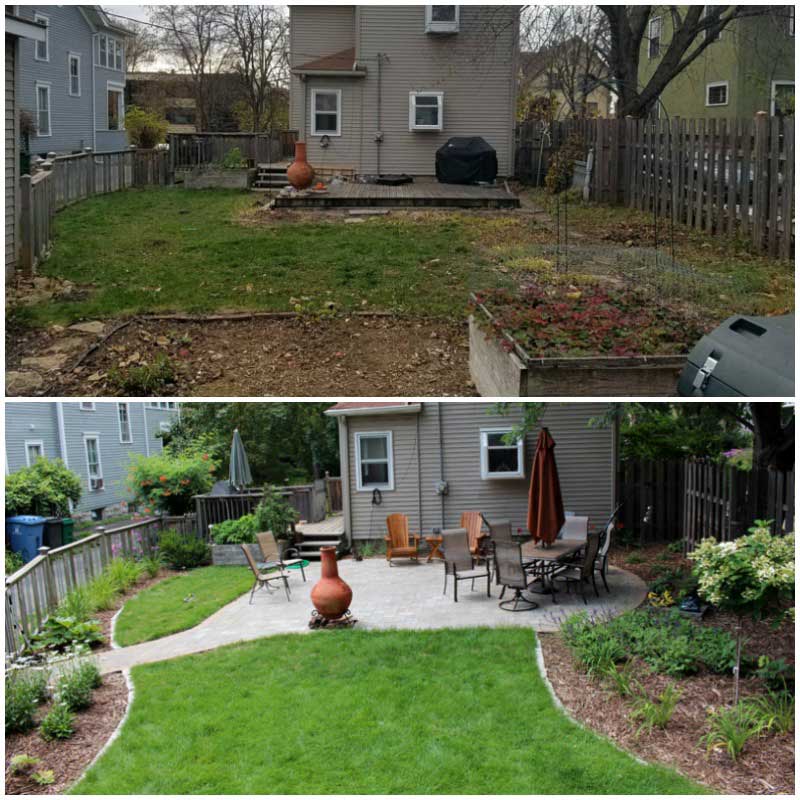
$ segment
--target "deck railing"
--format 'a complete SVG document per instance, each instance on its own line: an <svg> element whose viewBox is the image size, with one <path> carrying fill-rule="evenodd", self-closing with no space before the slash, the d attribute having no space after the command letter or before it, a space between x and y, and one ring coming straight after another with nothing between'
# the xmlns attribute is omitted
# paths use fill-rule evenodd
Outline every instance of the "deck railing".
<svg viewBox="0 0 800 800"><path fill-rule="evenodd" d="M231 150L238 148L243 158L255 165L265 163L277 163L293 157L297 132L292 130L275 130L261 133L218 133L210 132L169 134L168 138L171 170L184 170L215 163L221 163Z"/></svg>

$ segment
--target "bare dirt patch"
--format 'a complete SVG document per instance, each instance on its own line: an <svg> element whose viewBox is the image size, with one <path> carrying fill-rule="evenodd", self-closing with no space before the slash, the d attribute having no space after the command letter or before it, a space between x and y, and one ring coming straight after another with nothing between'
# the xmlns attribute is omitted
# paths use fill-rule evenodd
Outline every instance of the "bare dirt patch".
<svg viewBox="0 0 800 800"><path fill-rule="evenodd" d="M64 395L85 394L150 396L315 396L334 395L369 396L473 395L475 391L469 378L466 324L437 320L405 318L386 315L356 315L316 318L287 315L255 316L233 320L180 317L164 320L138 319L113 334L76 368L70 366L42 374L44 385L37 394ZM168 359L175 378L156 391L123 390L113 379L114 372L152 364L159 359ZM7 353L9 371L20 368L22 358L29 358L43 347L52 348L52 334L27 330L9 338Z"/></svg>
<svg viewBox="0 0 800 800"><path fill-rule="evenodd" d="M24 734L11 734L6 737L6 777L5 788L6 794L62 794L78 779L113 733L125 713L128 693L126 682L121 672L104 675L102 685L93 692L93 704L86 710L77 714L74 736L66 740L46 742L36 728ZM40 786L27 775L12 775L9 768L10 758L18 754L25 754L41 759L35 770L53 769L55 782L48 786ZM39 708L38 720L42 718L49 710L49 703Z"/></svg>

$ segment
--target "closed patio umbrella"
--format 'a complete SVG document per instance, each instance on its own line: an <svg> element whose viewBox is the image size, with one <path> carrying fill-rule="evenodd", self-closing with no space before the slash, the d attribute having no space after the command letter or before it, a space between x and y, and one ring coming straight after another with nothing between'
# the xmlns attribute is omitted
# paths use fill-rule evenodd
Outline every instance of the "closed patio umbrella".
<svg viewBox="0 0 800 800"><path fill-rule="evenodd" d="M234 429L230 458L229 477L230 484L236 489L240 490L252 483L252 477L247 457L238 429Z"/></svg>
<svg viewBox="0 0 800 800"><path fill-rule="evenodd" d="M529 492L529 503L527 525L528 529L537 543L552 544L555 540L565 521L565 517L557 468L554 452L555 444L547 428L543 428L539 435L533 462Z"/></svg>

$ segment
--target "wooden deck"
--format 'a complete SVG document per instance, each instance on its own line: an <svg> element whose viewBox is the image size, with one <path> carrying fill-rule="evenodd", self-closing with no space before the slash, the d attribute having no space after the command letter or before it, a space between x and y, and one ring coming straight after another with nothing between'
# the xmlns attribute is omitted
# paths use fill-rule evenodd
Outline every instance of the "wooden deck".
<svg viewBox="0 0 800 800"><path fill-rule="evenodd" d="M428 207L493 208L520 208L520 200L503 187L488 187L447 184L440 183L433 179L415 179L412 183L399 186L390 186L350 182L328 188L325 192L308 191L294 195L280 195L274 198L274 208L361 208Z"/></svg>

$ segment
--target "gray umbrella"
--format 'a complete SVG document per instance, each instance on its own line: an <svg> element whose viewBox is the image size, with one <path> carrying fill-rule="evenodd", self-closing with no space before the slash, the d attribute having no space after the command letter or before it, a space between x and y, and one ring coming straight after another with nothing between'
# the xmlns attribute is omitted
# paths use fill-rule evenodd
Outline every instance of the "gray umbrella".
<svg viewBox="0 0 800 800"><path fill-rule="evenodd" d="M230 459L229 478L230 484L239 491L252 483L252 477L247 457L238 429L234 429Z"/></svg>

